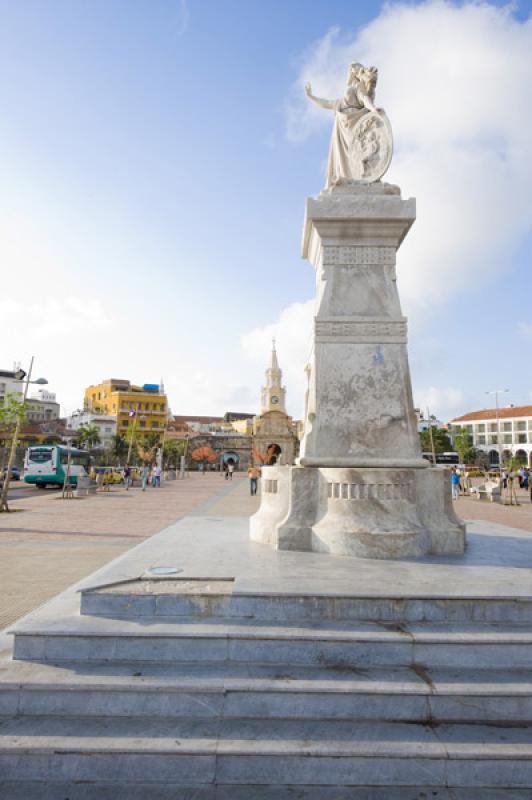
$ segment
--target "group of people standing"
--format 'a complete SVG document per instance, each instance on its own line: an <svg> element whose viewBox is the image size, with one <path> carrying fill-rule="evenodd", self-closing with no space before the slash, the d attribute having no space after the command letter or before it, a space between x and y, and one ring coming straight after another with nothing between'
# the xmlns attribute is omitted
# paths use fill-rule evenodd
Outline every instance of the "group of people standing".
<svg viewBox="0 0 532 800"><path fill-rule="evenodd" d="M500 483L501 491L508 493L511 505L515 499L516 504L517 500L515 494L515 490L517 483L520 489L529 490L532 502L532 469L522 466L516 471L510 468L502 470L498 479ZM453 466L451 470L450 480L453 500L458 500L461 494L468 494L471 487L471 480L468 472L457 467Z"/></svg>
<svg viewBox="0 0 532 800"><path fill-rule="evenodd" d="M161 487L162 468L156 464L151 467L147 465L143 466L140 472L142 490L145 491L148 484L150 483L153 488ZM130 465L126 464L123 470L124 485L127 491L132 484L132 471Z"/></svg>

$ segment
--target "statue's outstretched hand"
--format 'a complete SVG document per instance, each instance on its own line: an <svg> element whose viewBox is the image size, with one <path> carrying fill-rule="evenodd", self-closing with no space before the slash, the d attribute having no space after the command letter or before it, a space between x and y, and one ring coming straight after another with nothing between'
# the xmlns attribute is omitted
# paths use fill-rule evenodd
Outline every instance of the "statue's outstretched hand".
<svg viewBox="0 0 532 800"><path fill-rule="evenodd" d="M313 96L312 95L312 88L310 82L307 82L304 87L306 95L309 97Z"/></svg>

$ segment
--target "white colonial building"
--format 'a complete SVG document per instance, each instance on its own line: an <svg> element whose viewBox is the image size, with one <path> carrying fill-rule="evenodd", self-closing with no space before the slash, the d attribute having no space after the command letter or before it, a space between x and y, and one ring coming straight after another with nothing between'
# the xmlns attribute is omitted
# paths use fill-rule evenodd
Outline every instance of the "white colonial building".
<svg viewBox="0 0 532 800"><path fill-rule="evenodd" d="M100 438L100 445L105 447L111 444L113 437L117 432L117 416L98 414L88 411L80 411L74 413L66 419L67 428L73 431L77 431L80 427L93 426L97 428Z"/></svg>
<svg viewBox="0 0 532 800"><path fill-rule="evenodd" d="M459 428L464 428L473 436L473 447L488 454L491 464L498 464L499 458L499 446L504 458L515 457L525 464L532 466L532 405L526 406L513 406L496 409L486 409L469 413L453 419L450 424L451 433Z"/></svg>

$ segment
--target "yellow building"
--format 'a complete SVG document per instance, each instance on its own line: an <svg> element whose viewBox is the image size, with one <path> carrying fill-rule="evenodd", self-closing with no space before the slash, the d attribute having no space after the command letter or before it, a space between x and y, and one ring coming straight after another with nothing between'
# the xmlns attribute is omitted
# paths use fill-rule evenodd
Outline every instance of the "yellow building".
<svg viewBox="0 0 532 800"><path fill-rule="evenodd" d="M166 426L168 415L168 407L163 385L147 384L142 386L132 385L129 380L115 379L103 380L101 384L90 386L85 390L84 403L85 410L117 418L117 433L124 436L135 426L135 436L140 437L146 433L163 432Z"/></svg>

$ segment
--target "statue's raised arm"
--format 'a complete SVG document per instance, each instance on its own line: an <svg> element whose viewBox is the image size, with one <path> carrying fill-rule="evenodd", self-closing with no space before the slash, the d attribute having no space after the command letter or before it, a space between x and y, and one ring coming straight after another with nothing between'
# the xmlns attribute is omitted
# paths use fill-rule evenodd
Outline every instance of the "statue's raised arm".
<svg viewBox="0 0 532 800"><path fill-rule="evenodd" d="M366 67L356 62L349 66L346 89L342 98L335 100L328 100L314 96L310 82L305 85L305 92L308 98L319 107L336 111L330 147L327 171L327 189L355 182L373 182L379 180L386 171L390 163L392 154L392 134L389 122L383 110L376 107L374 102L378 71L375 67Z"/></svg>
<svg viewBox="0 0 532 800"><path fill-rule="evenodd" d="M320 107L327 109L334 109L336 105L337 101L319 98L312 94L312 88L310 83L305 83L305 92L308 98L314 103Z"/></svg>

